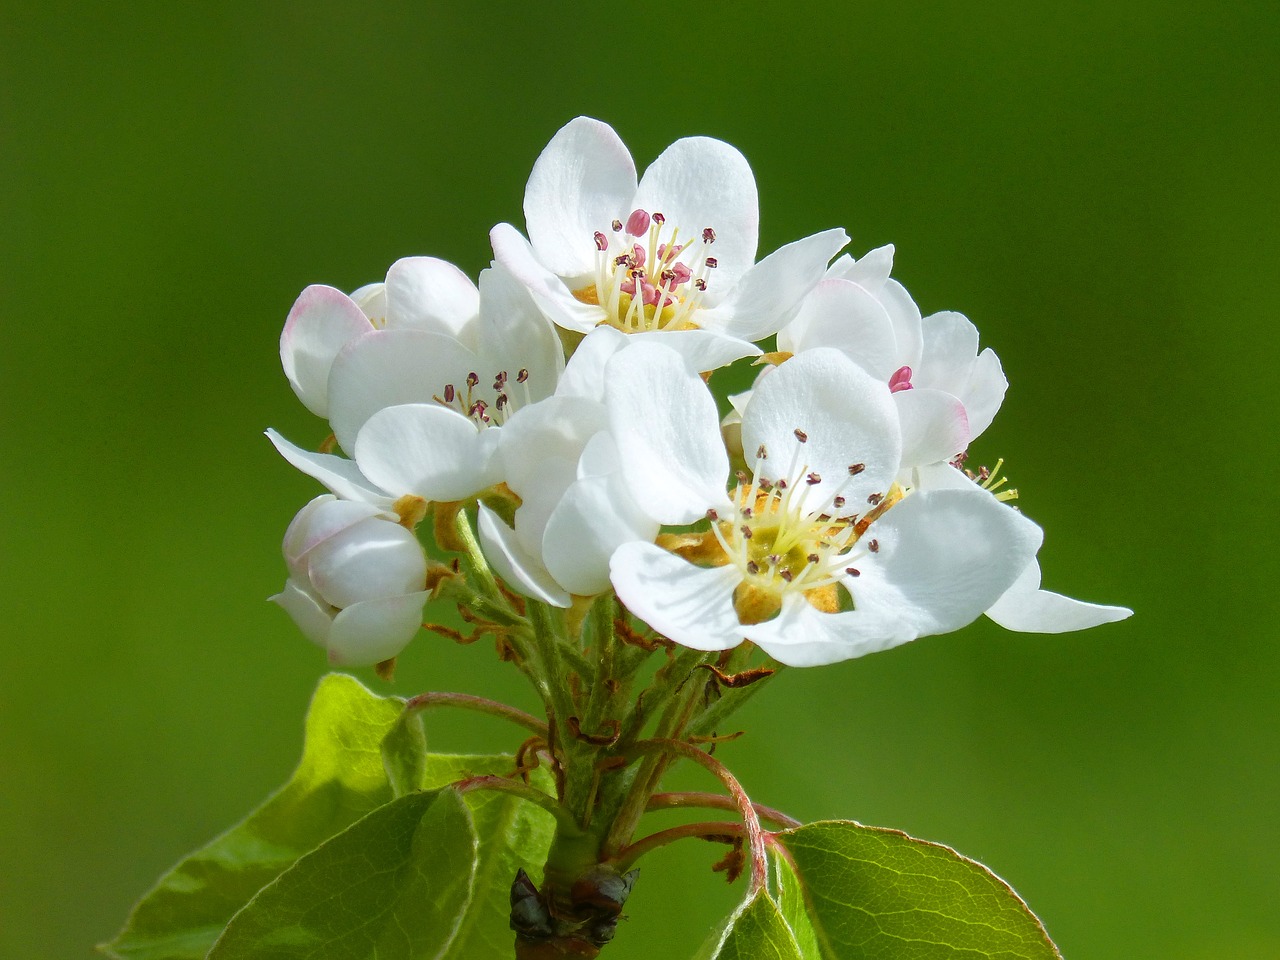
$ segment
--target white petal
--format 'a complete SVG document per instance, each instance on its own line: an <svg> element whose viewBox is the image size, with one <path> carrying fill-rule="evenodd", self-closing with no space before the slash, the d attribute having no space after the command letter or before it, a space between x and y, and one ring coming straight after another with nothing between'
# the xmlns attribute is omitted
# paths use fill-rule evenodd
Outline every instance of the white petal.
<svg viewBox="0 0 1280 960"><path fill-rule="evenodd" d="M557 325L587 334L608 317L601 306L581 302L574 298L565 282L538 260L529 242L510 224L500 223L490 231L490 239L496 262L500 263L527 288L540 310Z"/></svg>
<svg viewBox="0 0 1280 960"><path fill-rule="evenodd" d="M389 268L386 281L387 329L415 329L446 335L473 346L465 334L469 325L475 321L479 308L479 294L474 283L455 265L433 257L418 256L400 259Z"/></svg>
<svg viewBox="0 0 1280 960"><path fill-rule="evenodd" d="M828 262L849 240L843 229L832 229L788 244L775 251L747 271L717 306L697 313L694 317L700 325L749 341L760 340L776 332L791 320L801 300L822 278ZM721 282L718 269L708 283L714 285Z"/></svg>
<svg viewBox="0 0 1280 960"><path fill-rule="evenodd" d="M690 370L679 353L653 342L635 342L613 356L606 368L605 387L610 427L637 503L654 519L666 524L685 524L701 519L709 508L728 505L725 485L730 464L721 438L716 403L699 374Z"/></svg>
<svg viewBox="0 0 1280 960"><path fill-rule="evenodd" d="M922 320L920 310L906 289L897 281L890 279L875 293L890 318L898 345L898 357L899 365L911 366L914 370L919 364L923 348Z"/></svg>
<svg viewBox="0 0 1280 960"><path fill-rule="evenodd" d="M597 120L579 116L560 129L537 158L526 187L524 208L529 237L541 263L560 277L578 277L592 269L596 249L592 235L597 231L608 231L613 218L625 219L630 211L626 208L636 191L636 172L630 153L611 127Z"/></svg>
<svg viewBox="0 0 1280 960"><path fill-rule="evenodd" d="M538 308L526 288L503 266L496 264L480 273L480 319L477 330L481 354L491 363L490 375L504 370L508 375L508 393L517 406L549 396L554 392L565 363L562 345L554 327ZM528 372L527 383L519 384L515 380L522 369Z"/></svg>
<svg viewBox="0 0 1280 960"><path fill-rule="evenodd" d="M886 494L898 469L902 449L897 411L886 384L875 379L837 350L825 348L806 351L780 365L769 375L759 380L743 414L743 446L749 464L763 445L768 457L757 467L762 477L803 485L803 510L816 511L838 494L857 510L870 494ZM806 473L818 474L819 483L806 484ZM860 463L863 469L851 478L849 469ZM797 429L808 437L804 443L797 439Z"/></svg>
<svg viewBox="0 0 1280 960"><path fill-rule="evenodd" d="M363 473L380 486L396 494L413 494L431 501L455 501L469 497L501 480L498 458L499 427L481 428L468 418L438 403L397 405L375 412L361 428L355 444L355 458Z"/></svg>
<svg viewBox="0 0 1280 960"><path fill-rule="evenodd" d="M501 455L508 485L524 499L545 482L543 477L545 462L549 460L564 460L570 463L570 482L577 477L573 472L586 444L596 433L607 428L608 422L603 404L576 396L554 396L534 405L518 410L499 431Z"/></svg>
<svg viewBox="0 0 1280 960"><path fill-rule="evenodd" d="M1038 562L1032 561L1014 583L985 614L1006 629L1014 631L1053 634L1085 629L1125 619L1132 615L1132 610L1123 607L1092 604L1040 589L1041 572Z"/></svg>
<svg viewBox="0 0 1280 960"><path fill-rule="evenodd" d="M650 331L629 335L634 342L650 341L657 342L678 352L685 360L690 369L702 372L712 371L746 357L760 356L762 352L760 348L744 340L709 330L686 330L682 331Z"/></svg>
<svg viewBox="0 0 1280 960"><path fill-rule="evenodd" d="M869 251L856 261L850 256L842 256L827 273L827 277L839 277L859 284L876 294L889 278L892 269L895 249L893 244L887 244Z"/></svg>
<svg viewBox="0 0 1280 960"><path fill-rule="evenodd" d="M309 580L319 596L332 607L345 608L363 601L401 595L423 589L427 565L421 546L409 530L390 520L370 519L350 527L328 538L305 554Z"/></svg>
<svg viewBox="0 0 1280 960"><path fill-rule="evenodd" d="M629 343L629 336L612 327L600 326L592 330L580 343L569 359L557 390L558 395L586 398L602 404L604 400L604 371L609 358Z"/></svg>
<svg viewBox="0 0 1280 960"><path fill-rule="evenodd" d="M351 454L359 430L374 413L384 408L402 404L431 402L444 394L446 385L453 384L457 390L465 391L465 379L470 372L489 377L496 371L486 370L482 359L452 338L422 330L381 330L347 346L335 360L330 378L330 425L343 449Z"/></svg>
<svg viewBox="0 0 1280 960"><path fill-rule="evenodd" d="M522 501L514 516L514 525L516 536L521 547L530 556L542 558L544 546L544 535L550 517L562 499L566 490L576 481L576 459L546 456L539 460L537 474L532 483L521 490L512 487L521 497Z"/></svg>
<svg viewBox="0 0 1280 960"><path fill-rule="evenodd" d="M699 568L651 543L633 542L620 547L614 552L611 562L612 581L618 596L630 611L661 634L682 645L701 650L722 650L738 646L745 634L733 604L733 592L741 580L741 573L733 566Z"/></svg>
<svg viewBox="0 0 1280 960"><path fill-rule="evenodd" d="M303 473L317 480L334 494L346 500L362 501L386 510L394 500L364 477L355 462L336 455L319 453L305 450L293 444L273 429L268 429L265 434L285 460Z"/></svg>
<svg viewBox="0 0 1280 960"><path fill-rule="evenodd" d="M350 298L358 305L374 326L380 328L385 325L387 310L385 282L379 281L359 287L350 294Z"/></svg>
<svg viewBox="0 0 1280 960"><path fill-rule="evenodd" d="M367 503L337 499L329 495L322 495L315 498L301 509L291 522L284 535L282 550L287 565L295 575L304 570L309 552L332 538L369 519L380 517L394 517Z"/></svg>
<svg viewBox="0 0 1280 960"><path fill-rule="evenodd" d="M965 406L955 396L940 390L917 388L893 393L893 399L898 411L902 432L902 464L903 468L949 460L967 448L971 439Z"/></svg>
<svg viewBox="0 0 1280 960"><path fill-rule="evenodd" d="M792 666L812 666L828 664L891 648L915 637L909 625L883 611L855 611L828 613L818 611L799 593L785 595L780 613L771 620L742 628L746 637L779 662Z"/></svg>
<svg viewBox="0 0 1280 960"><path fill-rule="evenodd" d="M314 285L306 287L290 309L280 340L280 357L285 374L298 397L309 410L321 417L328 417L328 384L331 366L342 347L356 338L372 332L374 328L356 303L340 291L328 286Z"/></svg>
<svg viewBox="0 0 1280 960"><path fill-rule="evenodd" d="M804 299L793 321L778 335L779 350L795 353L814 348L827 347L838 349L878 380L886 382L902 364L898 359L898 347L891 320L881 303L862 286L846 280L828 279L820 282Z"/></svg>
<svg viewBox="0 0 1280 960"><path fill-rule="evenodd" d="M1042 540L1041 528L977 487L970 490L921 491L910 495L873 524L857 547L868 551L873 539L879 550L850 560L861 572L861 576L844 580L857 609L905 620L918 636L949 632L970 623L1002 595L1033 558Z"/></svg>
<svg viewBox="0 0 1280 960"><path fill-rule="evenodd" d="M979 354L973 367L966 390L960 397L964 404L967 412L972 438L978 437L991 424L1003 401L1008 385L999 360L994 351L987 347Z"/></svg>
<svg viewBox="0 0 1280 960"><path fill-rule="evenodd" d="M571 606L571 599L567 591L557 584L539 560L525 551L513 531L492 511L480 503L477 527L482 549L495 573L513 589L524 595L560 608Z"/></svg>
<svg viewBox="0 0 1280 960"><path fill-rule="evenodd" d="M326 645L330 631L334 612L332 608L325 604L304 587L290 578L281 593L268 598L288 612L305 637L312 642L322 647Z"/></svg>
<svg viewBox="0 0 1280 960"><path fill-rule="evenodd" d="M342 610L335 618L327 642L330 661L336 665L371 665L397 656L415 636L421 625L423 607L429 595L424 591L401 596L361 602Z"/></svg>
<svg viewBox="0 0 1280 960"><path fill-rule="evenodd" d="M968 319L956 312L947 311L933 314L923 320L924 346L920 364L913 372L913 383L919 386L943 390L962 398L968 385L978 352L978 331Z"/></svg>
<svg viewBox="0 0 1280 960"><path fill-rule="evenodd" d="M682 239L699 241L704 229L711 227L716 236L711 252L719 263L714 275L728 284L735 282L754 263L758 239L759 208L756 184L748 162L738 150L727 143L707 137L693 137L674 141L645 171L635 195L634 206L651 214L656 212L664 215L668 227L678 228Z"/></svg>
<svg viewBox="0 0 1280 960"><path fill-rule="evenodd" d="M628 494L621 475L616 474L584 477L570 486L548 520L543 542L543 560L553 577L573 595L591 596L608 590L610 581L609 560L616 549L624 543L636 541L653 542L660 526L648 517Z"/></svg>

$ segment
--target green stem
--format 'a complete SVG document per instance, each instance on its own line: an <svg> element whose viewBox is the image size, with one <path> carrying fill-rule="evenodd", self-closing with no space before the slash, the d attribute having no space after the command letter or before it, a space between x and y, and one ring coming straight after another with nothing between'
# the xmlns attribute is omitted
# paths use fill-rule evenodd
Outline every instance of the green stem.
<svg viewBox="0 0 1280 960"><path fill-rule="evenodd" d="M449 785L460 794L482 790L508 793L535 804L552 814L559 823L572 827L572 820L554 798L538 790L507 778L494 775L481 775L458 781Z"/></svg>

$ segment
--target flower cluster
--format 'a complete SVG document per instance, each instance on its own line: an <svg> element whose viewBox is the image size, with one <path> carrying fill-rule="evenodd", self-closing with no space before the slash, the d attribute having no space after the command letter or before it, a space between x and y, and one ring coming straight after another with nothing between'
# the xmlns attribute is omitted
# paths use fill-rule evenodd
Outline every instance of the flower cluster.
<svg viewBox="0 0 1280 960"><path fill-rule="evenodd" d="M283 457L331 491L303 508L284 537L289 583L275 599L336 664L369 664L393 659L421 628L423 607L432 596L479 597L490 584L521 610L527 601L571 611L613 594L645 635L699 651L725 651L748 641L783 665L825 664L961 628L984 613L1010 629L1045 632L1081 629L1129 615L1123 608L1084 603L1039 589L1040 528L1014 507L996 472L965 470L968 446L992 423L1008 386L999 361L964 315L947 311L924 317L904 287L891 277L893 247L835 259L849 240L840 228L813 234L757 260L758 200L752 171L737 149L708 137L677 140L640 177L622 140L603 122L578 117L556 134L533 166L524 202L525 233L505 222L491 231L494 260L475 282L443 260L413 256L393 263L384 280L347 294L326 285L305 288L289 314L279 343L284 371L302 404L328 422L332 438L316 453L268 432ZM757 366L755 383L722 418L710 386L718 370L750 357Z"/></svg>

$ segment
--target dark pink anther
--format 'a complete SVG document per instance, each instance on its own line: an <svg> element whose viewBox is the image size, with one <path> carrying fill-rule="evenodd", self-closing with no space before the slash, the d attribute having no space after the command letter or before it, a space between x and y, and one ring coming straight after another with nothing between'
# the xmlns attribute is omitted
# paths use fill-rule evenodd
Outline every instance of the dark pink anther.
<svg viewBox="0 0 1280 960"><path fill-rule="evenodd" d="M659 212L655 212L652 216L654 222L660 225L665 224L665 216Z"/></svg>
<svg viewBox="0 0 1280 960"><path fill-rule="evenodd" d="M671 271L675 277L675 283L677 286L690 280L692 273L688 266L683 263L678 262L672 265Z"/></svg>
<svg viewBox="0 0 1280 960"><path fill-rule="evenodd" d="M679 245L669 246L666 244L660 244L657 251L658 258L664 261L668 261L673 259L679 255L683 250L686 245Z"/></svg>
<svg viewBox="0 0 1280 960"><path fill-rule="evenodd" d="M629 235L634 236L641 236L648 230L650 223L650 216L646 211L639 209L635 209L630 215L626 223L626 230Z"/></svg>
<svg viewBox="0 0 1280 960"><path fill-rule="evenodd" d="M614 219L611 224L611 227L614 232L619 232L623 229L623 225L622 221L618 219Z"/></svg>
<svg viewBox="0 0 1280 960"><path fill-rule="evenodd" d="M638 244L634 244L632 250L631 265L633 269L637 268L641 268L645 265L646 259L646 252L644 248Z"/></svg>
<svg viewBox="0 0 1280 960"><path fill-rule="evenodd" d="M604 233L597 231L594 234L595 245L598 251L602 252L608 249L608 239Z"/></svg>
<svg viewBox="0 0 1280 960"><path fill-rule="evenodd" d="M621 292L630 296L634 297L636 293L636 284L634 278L629 278L621 283L619 287Z"/></svg>
<svg viewBox="0 0 1280 960"><path fill-rule="evenodd" d="M913 386L911 382L912 370L909 366L902 366L892 374L888 382L890 392L893 393L913 389Z"/></svg>
<svg viewBox="0 0 1280 960"><path fill-rule="evenodd" d="M715 242L716 236L714 229L710 227L706 227L702 232L702 238L704 242L709 244Z"/></svg>
<svg viewBox="0 0 1280 960"><path fill-rule="evenodd" d="M707 284L705 280L699 277L694 283L695 287L700 291L705 291L707 288Z"/></svg>
<svg viewBox="0 0 1280 960"><path fill-rule="evenodd" d="M444 398L446 403L452 404L456 395L454 384L446 384L444 391Z"/></svg>
<svg viewBox="0 0 1280 960"><path fill-rule="evenodd" d="M706 266L711 269L715 269L718 265L716 258L711 257L707 257L705 261Z"/></svg>

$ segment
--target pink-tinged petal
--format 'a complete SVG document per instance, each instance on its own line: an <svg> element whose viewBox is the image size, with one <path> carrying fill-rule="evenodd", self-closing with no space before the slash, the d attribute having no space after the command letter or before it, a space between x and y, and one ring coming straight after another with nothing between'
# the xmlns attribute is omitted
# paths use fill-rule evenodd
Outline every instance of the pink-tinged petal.
<svg viewBox="0 0 1280 960"><path fill-rule="evenodd" d="M822 347L838 349L876 379L886 381L902 365L898 360L898 346L890 318L881 303L862 286L846 280L827 279L820 282L804 299L794 319L778 335L778 349L792 353Z"/></svg>
<svg viewBox="0 0 1280 960"><path fill-rule="evenodd" d="M693 137L675 141L649 166L641 180L635 198L635 207L664 216L667 230L679 228L678 243L692 240L699 245L704 228L713 228L715 239L709 253L717 259L716 280L729 284L736 282L754 262L758 240L759 208L756 184L748 162L737 149L721 141L705 137Z"/></svg>
<svg viewBox="0 0 1280 960"><path fill-rule="evenodd" d="M988 617L1005 628L1013 631L1052 634L1081 630L1129 618L1133 611L1125 607L1101 605L1080 601L1055 593L1040 589L1041 573L1038 562L1033 560L1013 584L986 613Z"/></svg>
<svg viewBox="0 0 1280 960"><path fill-rule="evenodd" d="M322 647L326 645L329 635L335 610L317 598L314 594L291 578L280 593L269 598L270 602L275 603L288 612L304 636L313 643Z"/></svg>
<svg viewBox="0 0 1280 960"><path fill-rule="evenodd" d="M698 312L694 318L701 326L749 341L757 341L775 333L791 320L802 299L823 277L828 261L849 241L844 229L832 229L788 244L773 252L747 271L716 306ZM722 282L718 269L709 282L713 289Z"/></svg>
<svg viewBox="0 0 1280 960"><path fill-rule="evenodd" d="M565 282L538 260L529 242L510 224L502 223L491 229L490 238L496 262L501 264L526 287L540 310L558 326L588 334L607 317L601 306L581 302L574 297ZM582 280L584 286L591 281Z"/></svg>
<svg viewBox="0 0 1280 960"><path fill-rule="evenodd" d="M346 608L364 601L415 592L423 588L426 576L426 562L420 545L410 531L393 521L373 519L352 526L330 537L306 554L309 579L317 594L333 607Z"/></svg>
<svg viewBox="0 0 1280 960"><path fill-rule="evenodd" d="M473 421L450 409L433 403L399 405L385 408L373 414L361 428L355 444L355 458L363 473L380 486L393 494L413 494L430 501L455 501L470 497L501 480L498 457L499 428L478 428Z"/></svg>
<svg viewBox="0 0 1280 960"><path fill-rule="evenodd" d="M374 330L373 326L357 304L340 291L328 286L313 285L306 287L290 309L280 340L280 353L283 369L294 391L305 406L318 416L327 417L329 412L328 385L330 370L337 355L346 344Z"/></svg>
<svg viewBox="0 0 1280 960"><path fill-rule="evenodd" d="M682 356L689 368L701 372L712 371L746 357L760 356L762 352L760 348L744 340L709 330L686 330L682 331L651 331L629 335L634 342L650 341L659 343L674 350Z"/></svg>
<svg viewBox="0 0 1280 960"><path fill-rule="evenodd" d="M318 453L305 450L293 444L273 429L268 429L265 434L285 460L303 473L315 479L337 496L347 500L366 502L386 510L394 500L364 477L355 462L335 455Z"/></svg>
<svg viewBox="0 0 1280 960"><path fill-rule="evenodd" d="M897 646L914 638L910 625L882 611L855 611L828 613L818 611L799 593L784 596L781 612L772 620L743 627L744 635L776 660L790 666L816 666L842 661Z"/></svg>
<svg viewBox="0 0 1280 960"><path fill-rule="evenodd" d="M341 611L334 619L327 642L330 663L337 665L352 666L371 665L396 657L408 644L421 627L422 611L429 594L424 591L407 595L359 602Z"/></svg>
<svg viewBox="0 0 1280 960"><path fill-rule="evenodd" d="M972 369L967 388L960 398L965 405L973 438L977 437L989 427L1002 404L1008 385L998 358L993 350L986 348L978 356Z"/></svg>
<svg viewBox="0 0 1280 960"><path fill-rule="evenodd" d="M571 606L571 596L554 579L538 559L524 550L515 533L492 511L480 503L477 527L482 549L495 573L510 587L523 595L560 608Z"/></svg>
<svg viewBox="0 0 1280 960"><path fill-rule="evenodd" d="M367 503L341 500L329 495L322 495L312 500L300 510L288 527L284 536L282 550L286 564L294 575L305 569L304 560L309 552L336 536L369 519L379 517L394 517Z"/></svg>
<svg viewBox="0 0 1280 960"><path fill-rule="evenodd" d="M557 582L574 595L591 596L608 590L610 583L609 561L615 550L623 544L635 541L650 542L657 536L659 525L648 517L628 494L625 478L617 474L585 477L570 486L548 520L543 542L543 558L547 568Z"/></svg>
<svg viewBox="0 0 1280 960"><path fill-rule="evenodd" d="M517 406L543 399L554 392L565 363L562 344L552 324L538 308L525 286L499 263L480 273L480 315L477 331L482 354L490 361L489 377L502 370L508 374L509 394ZM520 370L526 370L528 375L523 385L516 382Z"/></svg>
<svg viewBox="0 0 1280 960"><path fill-rule="evenodd" d="M837 259L827 271L827 277L845 279L865 287L869 292L876 294L888 279L892 270L895 249L893 244L887 244L869 251L857 260L846 254Z"/></svg>
<svg viewBox="0 0 1280 960"><path fill-rule="evenodd" d="M733 605L733 592L741 580L741 574L734 565L701 569L651 543L633 542L618 547L610 561L611 579L618 596L630 611L659 633L682 645L701 650L722 650L737 646L744 639L744 630Z"/></svg>
<svg viewBox="0 0 1280 960"><path fill-rule="evenodd" d="M422 331L401 329L379 331L348 345L335 360L330 378L330 425L343 449L352 453L357 433L371 415L383 408L400 404L433 402L436 397L443 397L447 385L452 384L458 390L465 391L465 378L473 371L479 376L491 376L495 371L486 370L482 359L451 337Z"/></svg>
<svg viewBox="0 0 1280 960"><path fill-rule="evenodd" d="M891 394L897 408L902 432L902 466L906 468L949 460L967 448L971 438L965 406L954 396L944 391L924 388L915 388Z"/></svg>
<svg viewBox="0 0 1280 960"><path fill-rule="evenodd" d="M604 370L609 359L629 343L629 336L612 327L601 326L596 328L583 339L569 359L556 392L559 396L585 398L603 405L604 399Z"/></svg>
<svg viewBox="0 0 1280 960"><path fill-rule="evenodd" d="M902 443L897 411L886 384L873 378L841 352L824 347L799 354L759 380L743 414L742 443L749 464L762 446L768 457L756 466L758 476L805 486L798 494L806 511L820 510L837 495L844 497L852 512L865 513L867 497L886 494L899 467ZM816 475L816 482L806 483L810 473Z"/></svg>
<svg viewBox="0 0 1280 960"><path fill-rule="evenodd" d="M524 208L529 237L541 263L558 276L576 278L592 271L595 257L594 232L607 230L614 219L627 218L636 189L636 171L630 153L611 127L597 120L579 116L560 129L537 159L526 187Z"/></svg>
<svg viewBox="0 0 1280 960"><path fill-rule="evenodd" d="M433 257L419 256L399 259L389 269L386 280L387 329L414 329L451 336L472 347L467 334L479 311L479 294L475 284L455 265Z"/></svg>
<svg viewBox="0 0 1280 960"><path fill-rule="evenodd" d="M923 320L924 345L920 362L915 368L914 382L918 386L944 390L962 399L969 383L978 352L978 331L968 319L956 312L946 311L933 314Z"/></svg>
<svg viewBox="0 0 1280 960"><path fill-rule="evenodd" d="M873 523L851 555L850 563L860 570L860 576L843 580L853 598L855 609L903 620L918 637L949 632L971 623L1004 593L1035 556L1043 537L1039 527L976 486L971 490L921 491L908 496Z"/></svg>
<svg viewBox="0 0 1280 960"><path fill-rule="evenodd" d="M719 418L715 401L704 382L675 351L653 342L635 342L615 354L606 367L605 388L609 422L626 474L631 478L636 501L653 519L666 524L687 524L702 518L708 509L729 505L725 488L729 465L719 430Z"/></svg>

